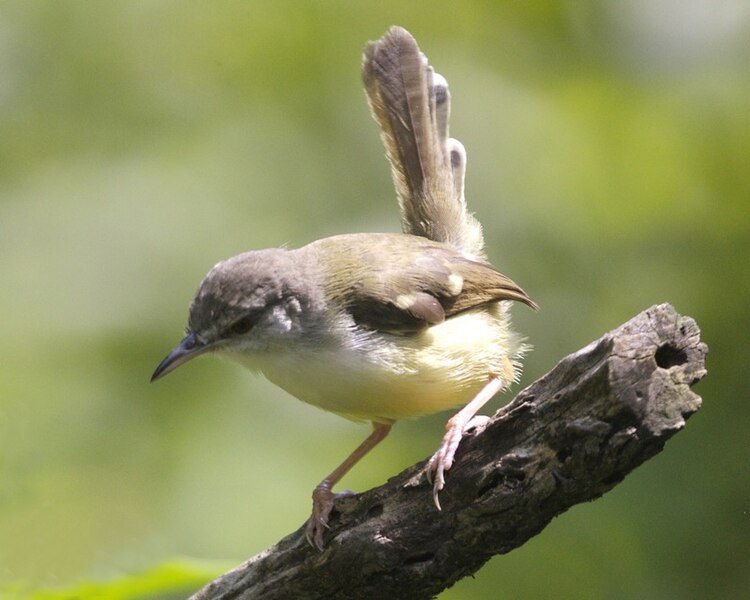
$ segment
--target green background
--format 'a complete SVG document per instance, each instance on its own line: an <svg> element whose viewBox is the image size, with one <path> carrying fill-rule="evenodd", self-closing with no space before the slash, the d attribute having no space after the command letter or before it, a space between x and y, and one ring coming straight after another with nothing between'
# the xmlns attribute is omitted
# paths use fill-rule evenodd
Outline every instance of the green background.
<svg viewBox="0 0 750 600"><path fill-rule="evenodd" d="M696 319L710 348L707 378L696 387L705 406L660 453L599 501L571 509L518 551L495 559L440 598L733 598L750 590L750 457L747 371L750 360L750 3L740 0L582 2L379 2L53 2L19 1L0 4L0 586L55 588L122 577L183 557L232 565L270 545L307 519L310 490L369 430L307 406L232 364L203 357L153 386L148 383L152 370L182 335L189 300L203 275L216 261L248 249L305 242L342 231L395 231L399 224L387 165L360 86L361 48L396 23L408 28L453 89L452 132L468 149L467 198L485 228L491 260L539 301L540 313L516 306L515 323L534 345L520 389L570 353L652 304L667 301ZM345 487L364 491L431 453L440 438L446 414L398 424L389 439L342 481Z"/></svg>

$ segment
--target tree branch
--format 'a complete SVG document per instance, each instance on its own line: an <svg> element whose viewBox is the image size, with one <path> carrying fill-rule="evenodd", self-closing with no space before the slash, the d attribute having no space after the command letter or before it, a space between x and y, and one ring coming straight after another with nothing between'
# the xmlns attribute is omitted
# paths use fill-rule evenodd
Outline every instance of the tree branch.
<svg viewBox="0 0 750 600"><path fill-rule="evenodd" d="M192 600L303 598L429 598L480 568L491 556L511 551L541 531L553 518L575 504L597 498L620 482L630 471L662 450L666 440L685 426L685 420L701 406L701 399L689 389L705 375L706 345L700 342L700 331L692 318L680 316L668 303L653 307L558 363L552 371L521 392L486 423L466 434L441 496L442 512L435 510L428 485L421 474L424 462L409 468L380 487L337 502L324 552L315 551L305 541L302 528L208 585L193 596Z"/></svg>

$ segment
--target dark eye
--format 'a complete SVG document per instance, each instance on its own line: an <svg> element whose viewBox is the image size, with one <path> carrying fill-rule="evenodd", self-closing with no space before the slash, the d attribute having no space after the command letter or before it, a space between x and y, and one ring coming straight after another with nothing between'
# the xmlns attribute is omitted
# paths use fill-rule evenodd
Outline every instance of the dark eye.
<svg viewBox="0 0 750 600"><path fill-rule="evenodd" d="M257 315L249 314L236 321L227 329L227 333L231 335L243 335L250 331L257 322Z"/></svg>

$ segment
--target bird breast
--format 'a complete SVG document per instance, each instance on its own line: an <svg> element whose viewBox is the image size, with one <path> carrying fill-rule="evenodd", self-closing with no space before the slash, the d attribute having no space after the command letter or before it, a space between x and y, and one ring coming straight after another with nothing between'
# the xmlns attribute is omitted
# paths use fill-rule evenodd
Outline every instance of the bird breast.
<svg viewBox="0 0 750 600"><path fill-rule="evenodd" d="M526 348L520 339L510 331L507 303L499 302L461 313L409 336L357 329L348 329L338 333L338 343L300 343L252 357L240 355L233 356L246 366L262 372L269 380L301 400L353 420L388 422L437 412L467 403L487 382L490 376L500 376L508 385L518 378L521 358Z"/></svg>

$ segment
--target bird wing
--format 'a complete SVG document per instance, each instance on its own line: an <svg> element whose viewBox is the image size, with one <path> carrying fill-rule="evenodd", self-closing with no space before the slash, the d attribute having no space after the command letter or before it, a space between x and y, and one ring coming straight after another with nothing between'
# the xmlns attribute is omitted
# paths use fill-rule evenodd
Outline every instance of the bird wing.
<svg viewBox="0 0 750 600"><path fill-rule="evenodd" d="M458 313L485 304L501 300L515 300L536 308L535 304L517 284L485 262L472 260L449 247L415 236L371 234L366 245L349 245L351 252L339 258L339 274L346 273L347 284L338 286L336 293L358 325L375 330L408 333L436 324Z"/></svg>

